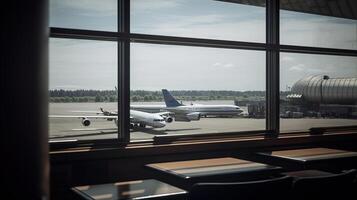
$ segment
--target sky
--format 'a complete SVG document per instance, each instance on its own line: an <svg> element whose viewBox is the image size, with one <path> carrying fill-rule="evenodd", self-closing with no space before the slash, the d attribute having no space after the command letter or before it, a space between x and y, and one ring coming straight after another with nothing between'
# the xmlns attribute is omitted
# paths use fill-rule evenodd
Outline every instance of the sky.
<svg viewBox="0 0 357 200"><path fill-rule="evenodd" d="M265 90L265 51L255 51L164 45L132 43L130 49L130 67L131 90L160 90L164 88L171 90L233 90L237 91L258 90ZM265 8L208 0L131 0L131 32L136 33L241 41L265 43ZM115 42L50 38L50 74L49 89L89 89L112 90L117 83L117 46ZM280 40L282 44L302 45L335 48L357 49L357 20L352 20L286 11L281 11ZM116 31L117 27L116 17L117 13L115 0L50 0L50 26L71 28ZM280 60L281 90L291 87L296 81L308 75L325 74L331 77L357 77L357 58L350 57L281 53Z"/></svg>

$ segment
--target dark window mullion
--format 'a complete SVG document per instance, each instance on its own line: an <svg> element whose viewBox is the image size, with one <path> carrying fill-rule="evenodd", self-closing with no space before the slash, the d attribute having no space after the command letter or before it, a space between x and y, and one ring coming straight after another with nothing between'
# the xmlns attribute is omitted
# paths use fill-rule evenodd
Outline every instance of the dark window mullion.
<svg viewBox="0 0 357 200"><path fill-rule="evenodd" d="M62 28L54 27L50 27L50 37L55 38L59 38L78 39L97 40L104 41L117 41L118 37L116 32L102 31L86 30L78 29Z"/></svg>
<svg viewBox="0 0 357 200"><path fill-rule="evenodd" d="M119 39L118 42L118 104L118 138L120 142L128 143L130 140L130 134L129 130L130 120L130 42L128 38L122 39L124 40ZM129 35L130 31L130 0L118 0L118 39L122 34Z"/></svg>
<svg viewBox="0 0 357 200"><path fill-rule="evenodd" d="M328 55L347 56L352 56L357 57L357 50L341 49L330 48L318 47L301 46L289 45L280 45L280 51L283 52L293 53L312 54Z"/></svg>
<svg viewBox="0 0 357 200"><path fill-rule="evenodd" d="M279 74L280 70L279 64L279 49L278 49L280 41L279 40L279 14L280 0L266 0L266 43L270 47L266 52L266 129L269 130L266 137L277 137L279 132L279 108L280 90L279 86L280 78Z"/></svg>
<svg viewBox="0 0 357 200"><path fill-rule="evenodd" d="M188 46L207 47L217 48L232 49L236 49L257 50L266 50L267 48L265 43L238 41L224 40L210 39L196 38L184 37L170 36L160 35L138 34L130 34L129 37L132 42L143 43L153 44L176 45Z"/></svg>

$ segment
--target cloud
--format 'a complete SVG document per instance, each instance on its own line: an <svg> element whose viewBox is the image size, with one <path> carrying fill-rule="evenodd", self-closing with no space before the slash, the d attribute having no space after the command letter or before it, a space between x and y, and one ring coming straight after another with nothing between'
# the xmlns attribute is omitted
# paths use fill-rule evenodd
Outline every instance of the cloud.
<svg viewBox="0 0 357 200"><path fill-rule="evenodd" d="M226 63L228 64L225 64L221 67L228 68L233 68L235 66L231 63Z"/></svg>
<svg viewBox="0 0 357 200"><path fill-rule="evenodd" d="M224 19L228 20L226 16L219 14L204 14L206 15L202 15L186 16L177 16L175 17L177 20L175 24L175 26L179 27L183 27L199 25L208 24L216 24L219 22L223 22L226 20Z"/></svg>
<svg viewBox="0 0 357 200"><path fill-rule="evenodd" d="M59 6L57 5L61 5L67 7L66 9L70 8L74 9L79 10L78 14L83 15L94 16L98 15L105 16L117 15L117 1L115 0L74 0L76 1L70 0L62 0L58 1L53 1L53 4Z"/></svg>
<svg viewBox="0 0 357 200"><path fill-rule="evenodd" d="M232 63L223 63L217 62L212 65L214 68L222 68L229 69L234 67L235 65Z"/></svg>
<svg viewBox="0 0 357 200"><path fill-rule="evenodd" d="M240 41L265 42L265 28L264 21L256 19L254 19L243 21L235 21L223 20L225 17L217 15L212 15L210 16L196 16L192 19L181 18L176 20L175 23L169 21L157 24L151 27L147 31L147 32L155 34L190 37L205 38L216 39L233 40Z"/></svg>
<svg viewBox="0 0 357 200"><path fill-rule="evenodd" d="M213 64L214 67L218 67L222 66L222 64L218 62L217 62Z"/></svg>
<svg viewBox="0 0 357 200"><path fill-rule="evenodd" d="M61 90L59 89L66 90L75 90L84 88L78 85L58 85L53 88L50 89L56 89Z"/></svg>
<svg viewBox="0 0 357 200"><path fill-rule="evenodd" d="M131 47L132 56L131 63L131 88L134 89L148 88L157 90L163 87L174 89L189 89L193 90L197 89L228 90L264 90L265 86L264 62L265 54L262 52L239 50L195 47L156 45L134 43ZM246 76L254 77L254 79L247 79ZM245 64L247 67L240 66Z"/></svg>
<svg viewBox="0 0 357 200"><path fill-rule="evenodd" d="M305 70L305 65L303 64L298 64L296 65L295 65L289 68L289 71L296 71L300 72Z"/></svg>
<svg viewBox="0 0 357 200"><path fill-rule="evenodd" d="M296 65L295 65L289 68L289 71L298 72L304 72L306 74L322 74L327 72L327 70L322 67L322 69L319 67L311 67L311 63L308 68L305 64L298 64Z"/></svg>
<svg viewBox="0 0 357 200"><path fill-rule="evenodd" d="M260 42L265 42L265 14L264 9L259 7L230 4L221 4L220 2L210 1L183 1L185 2L175 1L176 5L175 9L163 9L152 11L138 12L134 5L133 7L132 26L131 30L136 33L140 33L164 35L188 37L230 40Z"/></svg>
<svg viewBox="0 0 357 200"><path fill-rule="evenodd" d="M49 70L49 76L50 80L49 89L112 89L114 85L116 85L117 80L116 76L117 72L117 59L116 42L78 40L51 38L50 40L49 59L50 63Z"/></svg>
<svg viewBox="0 0 357 200"><path fill-rule="evenodd" d="M302 45L322 47L342 48L351 49L357 49L357 40L356 36L357 32L357 25L356 20L338 18L318 15L297 13L298 12L290 12L286 11L282 13L281 22L281 35L280 39L282 44Z"/></svg>
<svg viewBox="0 0 357 200"><path fill-rule="evenodd" d="M181 0L132 0L131 2L131 6L134 10L135 8L135 12L150 12L154 10L165 9L179 7L181 3Z"/></svg>
<svg viewBox="0 0 357 200"><path fill-rule="evenodd" d="M159 89L164 86L175 89L220 89L243 90L265 90L265 51L221 49L166 45L131 43L131 87L137 89ZM210 1L206 4L196 1L166 0L132 0L132 6L131 31L140 33L229 40L256 42L265 42L265 9L246 5L246 9L238 9L242 5L219 6L217 2ZM117 81L117 59L116 43L99 42L80 40L66 40L62 39L60 44L51 45L50 87L108 88L112 88ZM282 15L281 40L283 44L291 44L321 46L357 48L356 29L357 23L345 20L305 14L294 14L290 12ZM357 75L356 66L357 60L349 57L340 57L291 53L282 53L281 60L281 83L284 87L293 83L304 76L315 74L331 74L331 76L350 76ZM77 21L83 23L89 21L98 26L94 18L99 15L117 15L117 6L115 0L63 0L56 4L63 6L59 13L65 8L71 8L70 12L77 12L75 18L80 13L96 15L91 20L82 17ZM62 15L71 18L66 12ZM59 19L66 20L60 15Z"/></svg>
<svg viewBox="0 0 357 200"><path fill-rule="evenodd" d="M294 61L294 58L293 57L284 55L283 57L282 55L281 61L285 62L289 62Z"/></svg>

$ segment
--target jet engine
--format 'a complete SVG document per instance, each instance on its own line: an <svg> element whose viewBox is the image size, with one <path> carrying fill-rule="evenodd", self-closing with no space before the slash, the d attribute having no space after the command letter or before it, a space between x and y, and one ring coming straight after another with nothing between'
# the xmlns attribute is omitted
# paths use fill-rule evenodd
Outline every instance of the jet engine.
<svg viewBox="0 0 357 200"><path fill-rule="evenodd" d="M83 118L82 121L82 125L84 126L88 126L92 123L91 122L88 118Z"/></svg>
<svg viewBox="0 0 357 200"><path fill-rule="evenodd" d="M130 129L134 129L135 125L132 123L130 123L130 127L129 125Z"/></svg>
<svg viewBox="0 0 357 200"><path fill-rule="evenodd" d="M196 121L200 120L201 116L199 112L192 112L194 113L190 113L186 115L189 120Z"/></svg>
<svg viewBox="0 0 357 200"><path fill-rule="evenodd" d="M169 123L173 122L173 118L171 117L166 117L165 120L168 124Z"/></svg>

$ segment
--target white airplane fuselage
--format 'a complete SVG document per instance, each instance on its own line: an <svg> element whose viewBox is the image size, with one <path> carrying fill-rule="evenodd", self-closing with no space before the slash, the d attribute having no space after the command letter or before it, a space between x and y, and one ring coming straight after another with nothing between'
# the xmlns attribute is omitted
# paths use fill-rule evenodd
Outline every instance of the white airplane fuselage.
<svg viewBox="0 0 357 200"><path fill-rule="evenodd" d="M237 115L241 113L242 111L238 106L232 105L184 105L180 106L172 107L167 107L166 110L174 112L175 110L186 111L187 113L194 112L198 112L202 115Z"/></svg>
<svg viewBox="0 0 357 200"><path fill-rule="evenodd" d="M164 111L166 110L166 106L164 105L130 105L130 107L131 109L150 113L155 113L159 112Z"/></svg>
<svg viewBox="0 0 357 200"><path fill-rule="evenodd" d="M137 123L142 125L146 125L150 126L154 128L161 128L167 125L164 118L159 115L154 113L150 113L134 110L130 110L130 115L132 119L131 118L131 123Z"/></svg>
<svg viewBox="0 0 357 200"><path fill-rule="evenodd" d="M139 110L140 111L153 113L163 111L165 110L174 112L176 110L185 111L185 113L195 112L199 112L202 115L220 115L218 116L226 115L235 116L233 115L238 115L243 112L240 108L240 107L233 105L199 105L194 104L192 105L185 105L173 107L167 107L164 105L131 105L131 109Z"/></svg>

